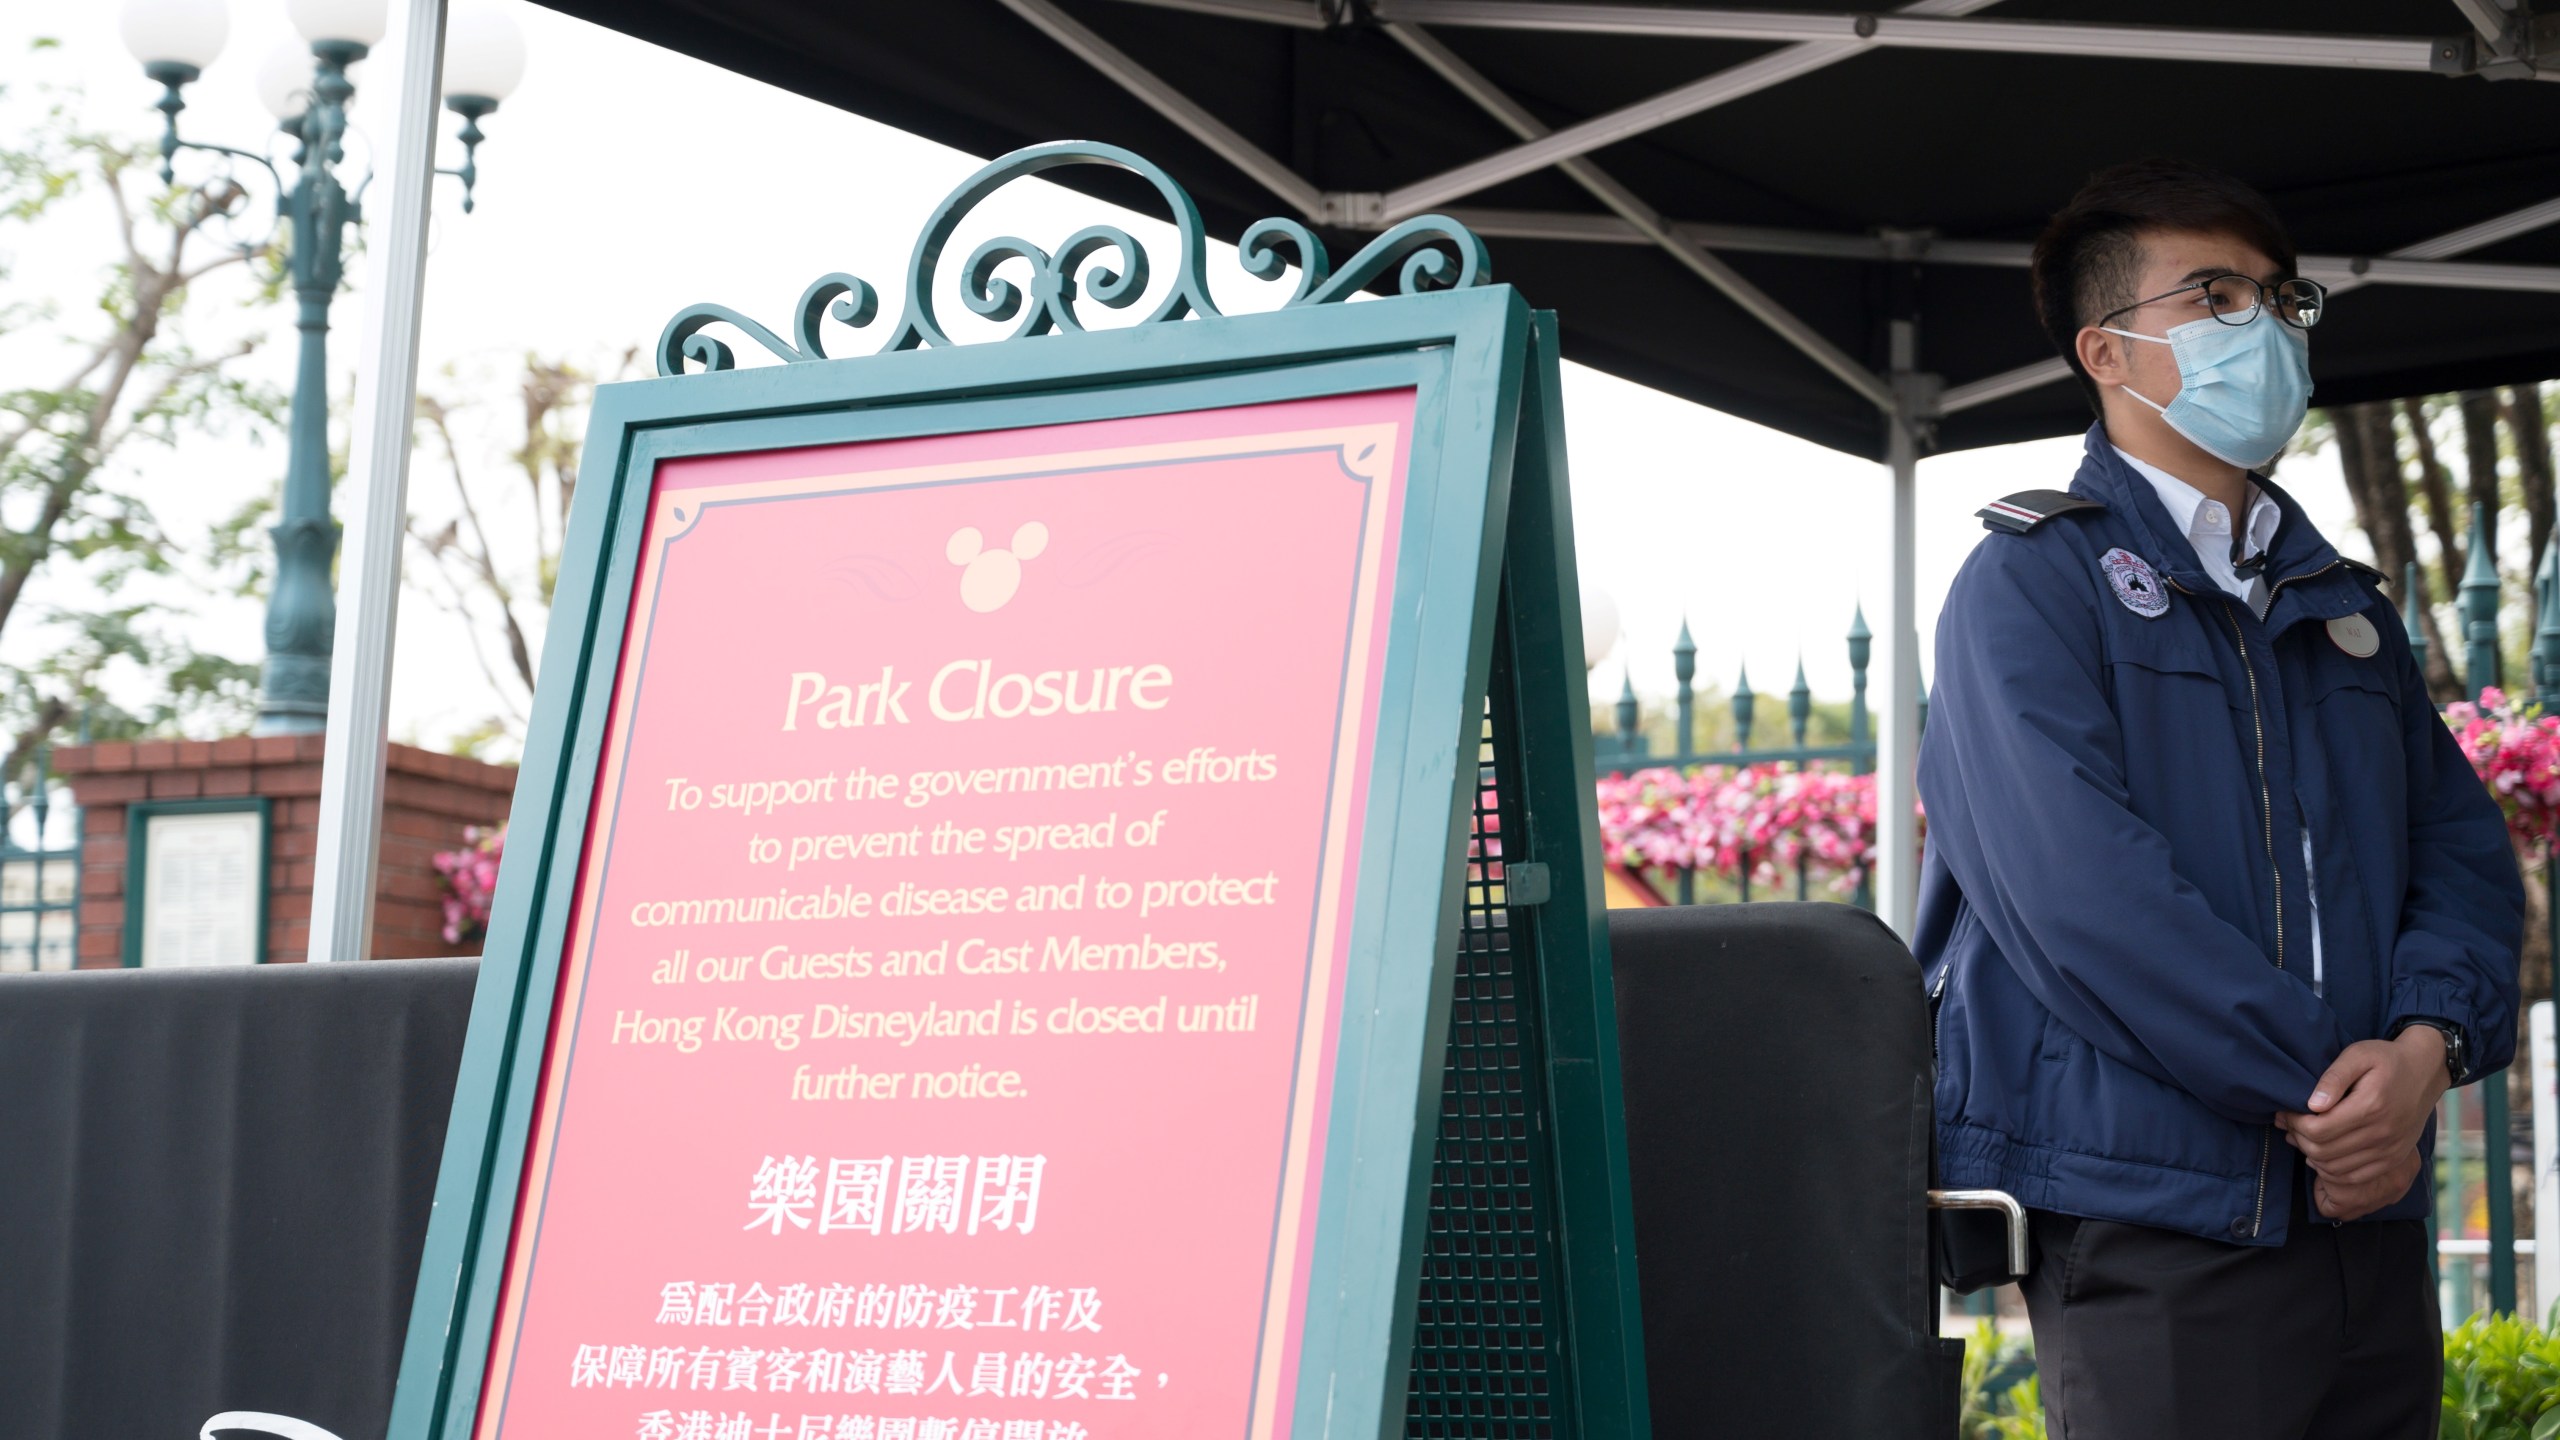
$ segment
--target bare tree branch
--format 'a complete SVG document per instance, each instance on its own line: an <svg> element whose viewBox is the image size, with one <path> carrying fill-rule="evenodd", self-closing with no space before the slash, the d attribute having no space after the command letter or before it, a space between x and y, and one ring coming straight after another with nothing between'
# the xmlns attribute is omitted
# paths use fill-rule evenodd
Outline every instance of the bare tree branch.
<svg viewBox="0 0 2560 1440"><path fill-rule="evenodd" d="M188 380L217 371L232 361L245 357L254 351L255 341L242 341L229 351L170 367L161 372L161 380L145 399L125 413L122 425L113 431L101 446L102 453L111 453L133 435L145 417L154 413Z"/></svg>
<svg viewBox="0 0 2560 1440"><path fill-rule="evenodd" d="M2468 504L2484 506L2492 516L2502 507L2497 426L2499 399L2495 391L2468 391L2457 397L2463 426Z"/></svg>
<svg viewBox="0 0 2560 1440"><path fill-rule="evenodd" d="M526 634L517 614L514 594L497 565L449 424L447 407L429 397L420 397L418 411L437 436L451 468L460 505L473 539L470 547L454 546L472 567L495 604L508 646L510 659L525 690L530 693L536 683L535 664Z"/></svg>
<svg viewBox="0 0 2560 1440"><path fill-rule="evenodd" d="M19 536L30 543L17 548L0 567L0 631L4 631L31 575L52 552L54 533L107 453L101 447L105 431L150 337L139 313L134 322L121 332L113 349L108 381L95 397L76 436L66 437L61 465L45 488L34 520ZM156 328L156 311L150 321Z"/></svg>
<svg viewBox="0 0 2560 1440"><path fill-rule="evenodd" d="M2395 585L2402 585L2416 556L2409 498L2394 433L2392 406L2386 401L2331 408L2342 464L2359 523L2373 544L2378 565ZM2425 674L2431 691L2439 700L2460 699L2461 685L2452 671L2434 605L2427 603L2424 568L2418 571L2421 592L2414 604L2429 651Z"/></svg>
<svg viewBox="0 0 2560 1440"><path fill-rule="evenodd" d="M206 275L235 264L244 264L258 252L233 248L224 250L213 259L175 276L174 288L185 289Z"/></svg>
<svg viewBox="0 0 2560 1440"><path fill-rule="evenodd" d="M71 707L68 700L59 696L50 696L41 701L29 723L21 728L13 738L5 759L0 759L0 780L21 773L45 738L68 719Z"/></svg>
<svg viewBox="0 0 2560 1440"><path fill-rule="evenodd" d="M124 252L137 267L143 262L130 203L121 183L121 166L102 160L99 169L116 218Z"/></svg>
<svg viewBox="0 0 2560 1440"><path fill-rule="evenodd" d="M412 523L409 537L424 550L430 563L422 573L432 573L444 588L441 593L420 583L430 604L463 622L470 652L488 687L498 698L509 720L519 731L526 722L526 712L500 678L487 656L481 618L469 603L467 594L446 568L446 556L451 547L450 526L446 535L432 538L420 535Z"/></svg>
<svg viewBox="0 0 2560 1440"><path fill-rule="evenodd" d="M86 357L52 393L68 393L74 391L113 355L118 338L112 334L94 344ZM6 461L26 438L40 429L43 414L31 408L22 415L20 426L0 438L0 462Z"/></svg>
<svg viewBox="0 0 2560 1440"><path fill-rule="evenodd" d="M2512 387L2506 400L2505 417L2517 456L2519 485L2527 512L2533 563L2538 566L2552 539L2554 527L2554 469L2550 429L2545 419L2540 385L2531 384Z"/></svg>
<svg viewBox="0 0 2560 1440"><path fill-rule="evenodd" d="M2423 499L2439 552L2438 567L2444 594L2457 594L2465 569L2464 522L2455 513L2450 490L2450 478L2437 453L2422 401L2414 397L2400 401L2400 409L2413 438Z"/></svg>

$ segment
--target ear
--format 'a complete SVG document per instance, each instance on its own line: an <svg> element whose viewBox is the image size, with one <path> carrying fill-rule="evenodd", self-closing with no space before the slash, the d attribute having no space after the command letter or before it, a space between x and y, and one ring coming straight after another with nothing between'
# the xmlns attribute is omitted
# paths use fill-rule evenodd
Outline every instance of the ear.
<svg viewBox="0 0 2560 1440"><path fill-rule="evenodd" d="M2129 378L2124 354L2127 342L2094 326L2083 326L2074 338L2076 356L2085 372L2101 386L2120 385Z"/></svg>
<svg viewBox="0 0 2560 1440"><path fill-rule="evenodd" d="M951 536L946 548L946 556L949 562L956 566L965 566L978 557L983 548L983 536L975 527L963 527Z"/></svg>
<svg viewBox="0 0 2560 1440"><path fill-rule="evenodd" d="M1020 526L1011 539L1009 548L1018 559L1027 560L1037 557L1046 547L1049 537L1048 529L1042 522L1032 521Z"/></svg>

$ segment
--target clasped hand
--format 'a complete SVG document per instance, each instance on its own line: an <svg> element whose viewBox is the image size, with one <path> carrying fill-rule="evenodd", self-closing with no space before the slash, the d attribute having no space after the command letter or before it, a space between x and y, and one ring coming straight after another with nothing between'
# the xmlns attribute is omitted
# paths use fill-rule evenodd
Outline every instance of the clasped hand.
<svg viewBox="0 0 2560 1440"><path fill-rule="evenodd" d="M2407 1194L2421 1164L2418 1144L2430 1115L2449 1083L2442 1035L2430 1026L2411 1025L2396 1039L2358 1041L2341 1052L2320 1078L2304 1112L2279 1112L2275 1123L2307 1160L2314 1175L2314 1202L2319 1214L2338 1221L2353 1220L2387 1206Z"/></svg>

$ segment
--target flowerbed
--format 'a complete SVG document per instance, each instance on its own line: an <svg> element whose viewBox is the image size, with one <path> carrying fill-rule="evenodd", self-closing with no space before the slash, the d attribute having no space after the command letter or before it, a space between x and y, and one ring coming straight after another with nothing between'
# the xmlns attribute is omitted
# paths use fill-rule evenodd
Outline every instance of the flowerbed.
<svg viewBox="0 0 2560 1440"><path fill-rule="evenodd" d="M1877 811L1875 776L1790 768L1773 762L1744 766L1707 765L1689 773L1661 766L1597 781L1598 812L1607 859L1630 869L1694 873L1771 884L1793 874L1800 858L1837 894L1853 893L1873 862ZM2474 769L2499 804L2525 856L2539 855L2560 829L2560 719L2491 686L2477 703L2449 704L2442 713Z"/></svg>
<svg viewBox="0 0 2560 1440"><path fill-rule="evenodd" d="M2496 687L2486 687L2478 704L2459 702L2445 707L2444 717L2472 765L2502 809L2515 838L2532 854L2552 838L2556 819L2560 819L2560 715L2543 714L2540 707L2512 698Z"/></svg>
<svg viewBox="0 0 2560 1440"><path fill-rule="evenodd" d="M444 919L443 936L447 943L458 944L485 935L504 847L505 826L486 829L474 827L465 830L466 845L463 849L435 854L433 864L446 883L442 903Z"/></svg>
<svg viewBox="0 0 2560 1440"><path fill-rule="evenodd" d="M1661 766L1598 781L1599 819L1609 860L1633 869L1685 870L1770 883L1794 874L1801 861L1835 893L1853 894L1870 866L1876 834L1875 777L1790 768L1775 762L1738 767L1709 765L1689 774Z"/></svg>

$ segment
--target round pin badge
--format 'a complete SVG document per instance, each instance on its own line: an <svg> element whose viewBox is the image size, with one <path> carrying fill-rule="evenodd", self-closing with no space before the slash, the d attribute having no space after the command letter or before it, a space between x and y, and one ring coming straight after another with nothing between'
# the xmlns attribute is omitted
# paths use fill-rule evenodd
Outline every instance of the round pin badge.
<svg viewBox="0 0 2560 1440"><path fill-rule="evenodd" d="M2112 548L2101 557L2102 569L2117 598L2131 611L2146 618L2157 618L2168 610L2170 601L2166 588L2147 561L2121 548Z"/></svg>
<svg viewBox="0 0 2560 1440"><path fill-rule="evenodd" d="M2360 613L2329 620L2326 624L2327 633L2340 650L2356 658L2371 658L2380 649L2380 635L2374 624Z"/></svg>

